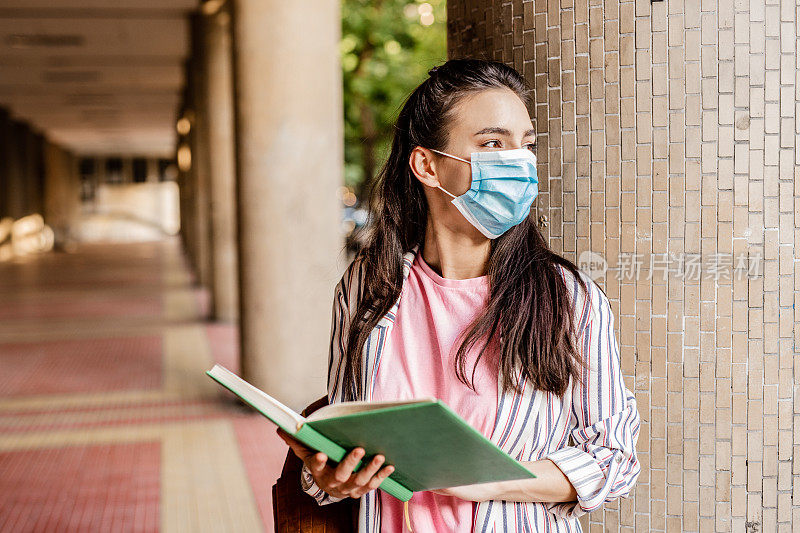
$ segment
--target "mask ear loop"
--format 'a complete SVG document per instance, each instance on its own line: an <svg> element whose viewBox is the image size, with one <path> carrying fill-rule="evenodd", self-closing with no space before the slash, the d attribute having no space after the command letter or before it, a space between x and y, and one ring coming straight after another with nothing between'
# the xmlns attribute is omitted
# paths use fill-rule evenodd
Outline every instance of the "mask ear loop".
<svg viewBox="0 0 800 533"><path fill-rule="evenodd" d="M431 151L436 152L442 155L456 159L460 160L469 164L471 164L471 162L462 158L449 154L433 149L430 149Z"/></svg>
<svg viewBox="0 0 800 533"><path fill-rule="evenodd" d="M454 195L450 193L443 188L439 185L437 185L437 189L438 188L454 199L458 198Z"/></svg>
<svg viewBox="0 0 800 533"><path fill-rule="evenodd" d="M434 149L430 149L431 151L436 152L442 155L456 159L462 161L471 165L471 162L462 158L449 154ZM438 188L450 196L454 199L458 198L457 197L447 191L439 185L437 185L437 189Z"/></svg>

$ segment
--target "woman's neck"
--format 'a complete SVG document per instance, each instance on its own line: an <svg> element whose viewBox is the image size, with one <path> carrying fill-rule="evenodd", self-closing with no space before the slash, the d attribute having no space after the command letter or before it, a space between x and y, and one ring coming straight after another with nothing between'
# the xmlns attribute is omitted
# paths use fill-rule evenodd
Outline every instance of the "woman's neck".
<svg viewBox="0 0 800 533"><path fill-rule="evenodd" d="M435 228L433 224L429 222L426 231L425 239L420 251L425 262L438 274L444 278L451 279L464 279L475 278L486 274L487 270L491 241L485 238L474 240L466 236L449 231L445 228Z"/></svg>

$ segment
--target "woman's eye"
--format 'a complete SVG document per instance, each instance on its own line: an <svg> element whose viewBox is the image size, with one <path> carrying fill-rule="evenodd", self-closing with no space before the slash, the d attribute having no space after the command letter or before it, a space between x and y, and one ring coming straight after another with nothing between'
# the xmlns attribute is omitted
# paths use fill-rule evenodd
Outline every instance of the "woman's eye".
<svg viewBox="0 0 800 533"><path fill-rule="evenodd" d="M501 141L497 140L490 140L485 142L480 146L484 146L492 148L497 148L501 146L502 145ZM536 150L536 144L534 143L530 143L522 146L533 152L537 151ZM488 146L492 143L496 143L496 145L494 146Z"/></svg>

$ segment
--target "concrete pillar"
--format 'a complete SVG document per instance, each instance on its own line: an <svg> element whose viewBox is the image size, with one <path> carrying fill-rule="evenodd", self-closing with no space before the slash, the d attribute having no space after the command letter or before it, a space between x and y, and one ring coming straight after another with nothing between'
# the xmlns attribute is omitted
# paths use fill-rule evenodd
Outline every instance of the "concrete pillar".
<svg viewBox="0 0 800 533"><path fill-rule="evenodd" d="M41 213L41 183L42 179L40 135L33 131L27 123L13 120L7 111L0 109L0 216L10 216L16 219L34 213Z"/></svg>
<svg viewBox="0 0 800 533"><path fill-rule="evenodd" d="M102 156L98 155L93 157L94 161L95 177L95 187L102 183L105 183L105 165L106 167L105 158Z"/></svg>
<svg viewBox="0 0 800 533"><path fill-rule="evenodd" d="M147 174L146 181L150 183L156 183L160 181L160 175L159 170L158 159L152 157L146 159L147 165Z"/></svg>
<svg viewBox="0 0 800 533"><path fill-rule="evenodd" d="M185 166L186 162L182 160L181 152L184 147L189 145L188 132L180 129L177 122L176 127L179 133L176 148L175 158L177 169L177 175L176 180L179 190L180 239L190 264L194 265L194 255L193 248L194 240L192 231L194 226L191 205L191 169ZM183 107L178 115L179 121L185 117L192 128L194 127L192 121L188 119L191 112L188 107L190 100L190 94L188 81L191 77L190 60L187 59L184 64L184 75L187 82L183 96Z"/></svg>
<svg viewBox="0 0 800 533"><path fill-rule="evenodd" d="M20 156L22 160L22 178L21 202L23 207L22 212L26 215L37 213L42 214L41 195L42 186L41 151L41 135L37 134L27 123L21 131L21 144Z"/></svg>
<svg viewBox="0 0 800 533"><path fill-rule="evenodd" d="M191 176L189 171L185 170L178 166L177 182L179 190L179 213L181 230L180 231L180 236L183 247L191 264L193 261L193 254L192 247L194 240L192 234L192 222L190 204L190 180ZM178 148L186 140L179 137Z"/></svg>
<svg viewBox="0 0 800 533"><path fill-rule="evenodd" d="M194 111L194 122L189 136L191 143L192 200L194 231L194 264L200 284L207 288L211 286L210 232L208 158L209 147L205 114L206 100L204 78L207 74L203 71L205 51L205 23L203 15L194 12L191 17L192 61L190 71L190 82L191 106Z"/></svg>
<svg viewBox="0 0 800 533"><path fill-rule="evenodd" d="M12 119L9 125L7 143L8 141L8 158L5 164L7 168L6 204L7 214L16 220L26 215L25 193L24 141L26 133L26 124Z"/></svg>
<svg viewBox="0 0 800 533"><path fill-rule="evenodd" d="M69 152L46 140L44 153L45 173L44 204L44 214L45 222L54 230L55 246L61 249L69 248L73 240L72 235L73 227L77 223L80 213L80 183L77 168L77 159Z"/></svg>
<svg viewBox="0 0 800 533"><path fill-rule="evenodd" d="M44 135L31 130L29 137L29 153L28 151L30 173L28 187L28 207L30 213L34 213L43 214L44 208Z"/></svg>
<svg viewBox="0 0 800 533"><path fill-rule="evenodd" d="M340 31L340 4L336 1L306 3L271 0L237 0L233 3L237 137L237 156L242 368L245 378L297 409L324 393L333 289L341 274L337 260L342 247L336 189L341 186L343 169L343 140L341 74L338 58Z"/></svg>
<svg viewBox="0 0 800 533"><path fill-rule="evenodd" d="M9 215L9 204L10 172L8 162L11 156L11 126L9 112L5 109L0 107L0 159L3 163L0 166L0 219Z"/></svg>
<svg viewBox="0 0 800 533"><path fill-rule="evenodd" d="M204 73L206 104L203 122L207 128L209 184L211 247L211 306L213 317L218 320L233 321L238 317L238 283L237 260L235 157L234 140L232 58L229 12L224 9L206 17Z"/></svg>
<svg viewBox="0 0 800 533"><path fill-rule="evenodd" d="M19 141L19 149L20 183L19 200L21 208L20 212L25 216L33 213L33 194L35 186L34 182L36 170L34 139L33 140L34 133L28 123L21 123L18 129Z"/></svg>
<svg viewBox="0 0 800 533"><path fill-rule="evenodd" d="M133 169L133 158L129 156L121 156L122 168L121 166L122 183L128 184L134 182Z"/></svg>
<svg viewBox="0 0 800 533"><path fill-rule="evenodd" d="M105 159L98 157L92 157L93 166L93 170L91 200L91 206L93 210L96 205L97 197L97 192L101 184L105 182Z"/></svg>

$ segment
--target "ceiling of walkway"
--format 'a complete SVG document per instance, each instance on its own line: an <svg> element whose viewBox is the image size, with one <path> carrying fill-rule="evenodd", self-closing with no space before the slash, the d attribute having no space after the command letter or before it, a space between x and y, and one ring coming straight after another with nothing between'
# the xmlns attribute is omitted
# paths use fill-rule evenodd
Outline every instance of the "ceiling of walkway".
<svg viewBox="0 0 800 533"><path fill-rule="evenodd" d="M9 108L14 119L26 121L53 141L79 154L90 155L104 154L170 156L174 151L176 115L184 82L183 62L189 53L189 26L187 14L197 6L198 0L0 0L0 106Z"/></svg>

